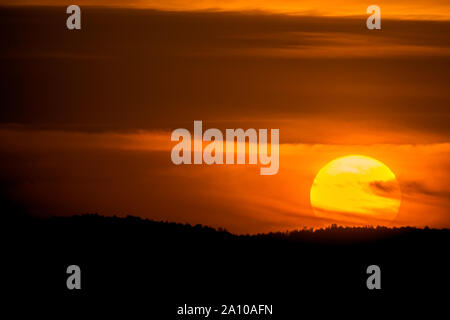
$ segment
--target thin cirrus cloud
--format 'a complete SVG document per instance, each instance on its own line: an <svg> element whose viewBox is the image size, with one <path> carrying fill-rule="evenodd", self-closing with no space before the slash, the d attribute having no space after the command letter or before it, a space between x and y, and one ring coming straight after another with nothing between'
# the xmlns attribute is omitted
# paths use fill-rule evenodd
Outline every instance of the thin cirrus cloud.
<svg viewBox="0 0 450 320"><path fill-rule="evenodd" d="M360 0L341 1L337 0L329 0L321 1L319 6L317 1L311 0L302 1L292 0L271 0L262 2L258 0L205 0L201 1L179 0L79 0L76 4L87 6L127 7L136 8L150 8L162 10L177 11L256 11L302 15L341 16L364 15L368 5L367 2ZM416 19L427 20L448 20L450 17L450 6L447 0L433 0L429 1L419 0L380 0L375 3L383 8L383 15L390 18ZM73 4L69 1L51 0L1 0L0 4L7 5L56 5L60 6Z"/></svg>

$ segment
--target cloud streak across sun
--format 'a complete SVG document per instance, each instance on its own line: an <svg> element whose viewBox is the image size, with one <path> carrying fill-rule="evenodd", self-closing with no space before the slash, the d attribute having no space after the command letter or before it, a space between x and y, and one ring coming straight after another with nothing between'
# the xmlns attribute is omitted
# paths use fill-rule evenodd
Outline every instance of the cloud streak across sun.
<svg viewBox="0 0 450 320"><path fill-rule="evenodd" d="M401 192L398 183L394 174L387 166L373 158L361 155L350 155L333 160L321 169L315 178L310 193L311 204L316 215L320 217L333 218L339 217L342 220L351 220L343 218L344 215L353 216L353 221L361 223L375 219L384 220L385 223L394 220L399 210L401 199ZM376 185L380 189L384 191L383 193L373 191L372 185Z"/></svg>

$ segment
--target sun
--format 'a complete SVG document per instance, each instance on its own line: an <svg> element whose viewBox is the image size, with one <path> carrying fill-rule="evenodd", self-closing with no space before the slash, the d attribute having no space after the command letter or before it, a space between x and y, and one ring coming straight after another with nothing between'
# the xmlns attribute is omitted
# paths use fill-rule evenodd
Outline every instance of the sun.
<svg viewBox="0 0 450 320"><path fill-rule="evenodd" d="M316 216L333 220L336 223L352 223L381 225L392 221L397 215L401 201L401 191L395 175L386 165L379 161L370 157L359 155L349 155L331 161L320 170L314 180L310 193L311 205Z"/></svg>

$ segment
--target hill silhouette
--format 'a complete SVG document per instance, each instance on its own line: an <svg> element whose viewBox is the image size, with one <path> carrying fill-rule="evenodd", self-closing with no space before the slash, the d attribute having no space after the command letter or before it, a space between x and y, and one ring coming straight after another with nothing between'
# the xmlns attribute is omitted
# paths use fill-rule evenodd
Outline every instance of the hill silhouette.
<svg viewBox="0 0 450 320"><path fill-rule="evenodd" d="M235 235L221 229L147 220L129 216L125 218L82 215L70 217L57 217L45 219L23 217L9 221L6 228L10 240L7 244L7 249L11 255L10 274L14 275L14 291L51 299L71 299L75 296L82 301L101 299L151 299L155 304L153 312L164 316L160 319L172 319L166 312L186 303L266 303L275 305L279 315L296 313L299 301L307 307L319 297L332 296L334 300L338 299L372 303L391 301L393 297L441 297L439 290L449 285L449 263L447 259L450 229L388 228L384 227L348 228L333 226L319 230L305 229L296 231L251 235ZM82 271L82 291L71 291L66 288L66 267L73 264L79 265ZM368 290L366 286L367 267L374 264L380 266L382 273L382 290Z"/></svg>

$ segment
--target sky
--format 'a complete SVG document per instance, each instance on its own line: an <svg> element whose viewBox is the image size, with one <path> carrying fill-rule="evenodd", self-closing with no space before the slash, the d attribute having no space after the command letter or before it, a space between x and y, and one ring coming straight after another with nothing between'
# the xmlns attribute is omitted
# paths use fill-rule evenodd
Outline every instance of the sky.
<svg viewBox="0 0 450 320"><path fill-rule="evenodd" d="M450 4L445 0L381 0L371 3L360 0L324 0L319 3L314 0L267 0L265 1L255 0L145 0L77 0L76 4L84 6L99 6L129 8L148 8L169 11L254 11L300 15L331 16L359 16L365 13L365 9L371 4L375 4L383 8L383 16L393 18L431 20L448 20L450 13ZM0 4L9 5L44 5L48 6L57 5L61 6L74 4L76 2L65 0L1 0Z"/></svg>
<svg viewBox="0 0 450 320"><path fill-rule="evenodd" d="M89 213L124 216L129 214L152 219L222 227L237 233L253 233L326 226L330 224L355 225L353 220L335 220L314 215L309 199L310 190L317 172L333 159L351 154L363 154L383 162L396 176L402 192L401 210L389 226L450 227L450 140L449 113L450 35L450 9L447 1L381 1L382 31L366 30L366 4L361 1L348 1L342 6L336 1L288 1L242 1L78 1L82 8L82 31L67 31L65 7L52 7L57 1L13 1L0 1L0 37L2 44L0 55L0 189L2 201L9 210L44 216ZM172 129L183 128L193 131L193 120L202 120L204 128L280 128L280 170L275 176L260 176L259 166L207 165L175 166L170 159ZM366 224L379 224L374 219Z"/></svg>

